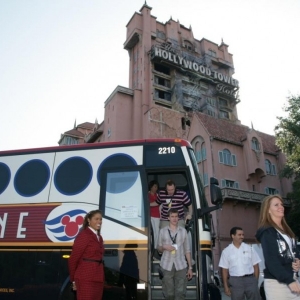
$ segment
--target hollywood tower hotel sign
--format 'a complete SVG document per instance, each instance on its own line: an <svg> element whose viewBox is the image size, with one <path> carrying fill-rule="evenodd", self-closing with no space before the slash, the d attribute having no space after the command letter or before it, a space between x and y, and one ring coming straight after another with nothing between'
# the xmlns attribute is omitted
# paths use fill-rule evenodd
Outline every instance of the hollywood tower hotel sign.
<svg viewBox="0 0 300 300"><path fill-rule="evenodd" d="M196 61L192 61L182 56L177 54L175 50L168 44L164 44L160 45L156 45L152 46L151 53L151 60L163 60L169 64L173 65L175 67L186 70L188 73L192 73L201 77L212 82L213 83L217 83L216 88L217 91L222 94L225 94L232 97L232 98L236 98L236 93L239 86L239 82L235 79L228 75L223 74L212 69L202 64L197 63Z"/></svg>

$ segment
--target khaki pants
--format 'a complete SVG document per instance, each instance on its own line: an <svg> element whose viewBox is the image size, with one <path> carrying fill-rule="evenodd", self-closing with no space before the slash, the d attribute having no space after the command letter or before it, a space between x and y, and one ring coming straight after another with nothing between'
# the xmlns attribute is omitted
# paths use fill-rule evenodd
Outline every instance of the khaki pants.
<svg viewBox="0 0 300 300"><path fill-rule="evenodd" d="M162 280L162 285L163 293L165 297L165 299L170 300L184 300L185 298L186 291L187 279L186 275L187 271L186 269L176 271L174 263L171 271L164 270L166 269L161 268L163 273L164 273L164 276Z"/></svg>
<svg viewBox="0 0 300 300"><path fill-rule="evenodd" d="M264 279L264 286L266 298L268 300L288 300L295 299L300 300L300 295L294 294L289 288L287 284L281 283L274 279Z"/></svg>

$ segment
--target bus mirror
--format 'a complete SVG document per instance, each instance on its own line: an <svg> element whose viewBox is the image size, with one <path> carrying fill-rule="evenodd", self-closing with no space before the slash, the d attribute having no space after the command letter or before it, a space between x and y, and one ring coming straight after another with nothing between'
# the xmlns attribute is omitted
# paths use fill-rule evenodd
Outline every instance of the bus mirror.
<svg viewBox="0 0 300 300"><path fill-rule="evenodd" d="M210 180L210 189L211 203L215 206L208 207L204 207L200 209L197 210L199 218L213 211L220 209L222 206L222 205L223 200L221 190L217 179L213 177L211 177Z"/></svg>
<svg viewBox="0 0 300 300"><path fill-rule="evenodd" d="M217 205L221 204L223 201L221 190L219 186L218 180L216 178L212 177L210 179L210 192L211 200L212 204Z"/></svg>

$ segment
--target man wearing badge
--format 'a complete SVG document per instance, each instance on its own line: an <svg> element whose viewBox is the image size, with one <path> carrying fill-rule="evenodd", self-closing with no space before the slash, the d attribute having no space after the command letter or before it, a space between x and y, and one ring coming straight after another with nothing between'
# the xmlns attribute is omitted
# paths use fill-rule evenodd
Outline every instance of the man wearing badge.
<svg viewBox="0 0 300 300"><path fill-rule="evenodd" d="M176 188L175 182L172 180L168 180L165 186L165 190L160 190L157 196L156 202L151 203L150 206L161 205L161 212L160 229L164 227L169 225L168 215L168 211L173 208L178 210L179 224L180 226L185 227L186 220L191 220L193 212L191 200L186 192L182 190ZM189 210L185 217L185 206Z"/></svg>
<svg viewBox="0 0 300 300"><path fill-rule="evenodd" d="M190 249L186 230L182 227L178 225L179 218L178 209L171 208L168 213L169 226L165 227L160 230L157 249L162 255L160 264L161 270L163 274L162 283L163 292L166 299L171 300L180 300L185 299L187 280L190 280L193 276Z"/></svg>

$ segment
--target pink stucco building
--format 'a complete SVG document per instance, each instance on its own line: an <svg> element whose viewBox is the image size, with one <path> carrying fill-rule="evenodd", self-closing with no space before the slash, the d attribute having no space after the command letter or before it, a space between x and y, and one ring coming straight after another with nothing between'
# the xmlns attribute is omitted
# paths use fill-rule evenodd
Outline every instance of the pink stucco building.
<svg viewBox="0 0 300 300"><path fill-rule="evenodd" d="M139 12L134 13L127 25L127 33L124 48L129 54L129 87L118 86L104 102L105 116L102 124L83 123L64 133L59 141L60 145L72 143L112 141L153 138L172 138L176 137L189 140L194 147L206 194L209 196L209 177L216 177L222 189L224 200L223 209L212 213L212 223L215 233L215 262L218 262L221 251L230 241L229 232L231 227L240 226L244 228L246 241L255 242L254 236L257 226L261 200L268 194L280 193L284 198L291 189L291 180L281 179L278 174L285 164L285 157L276 145L275 137L243 125L239 119L237 107L240 100L238 95L239 83L234 76L234 68L232 54L228 52L228 46L223 41L219 45L204 38L200 39L195 38L192 30L171 19L164 23L157 21L156 17L151 15L151 8L145 3Z"/></svg>

